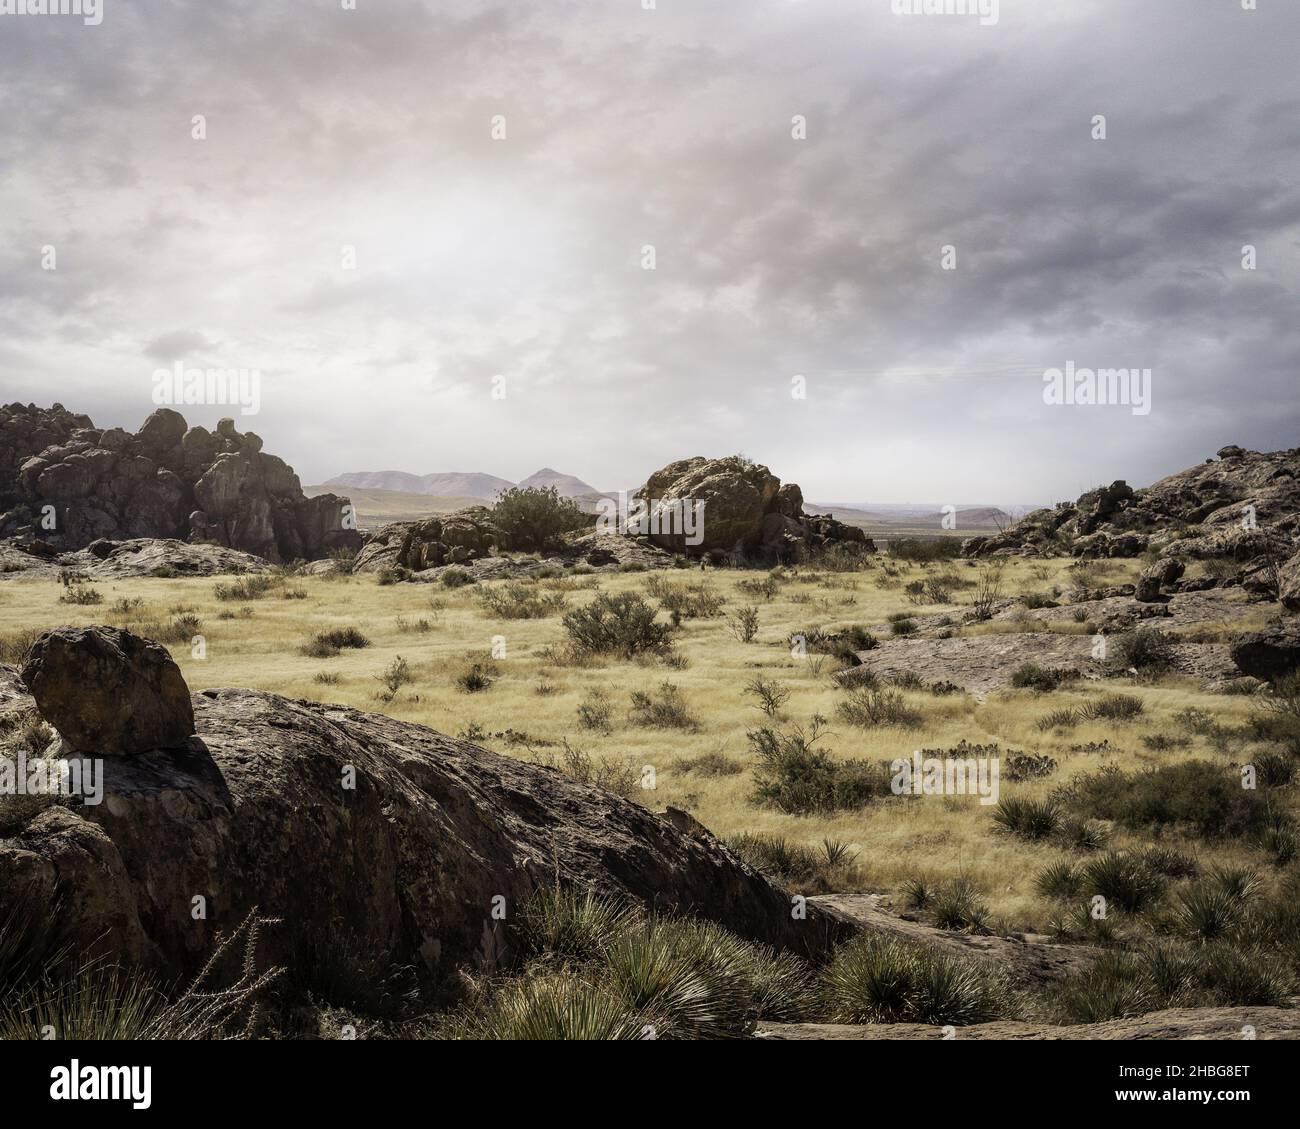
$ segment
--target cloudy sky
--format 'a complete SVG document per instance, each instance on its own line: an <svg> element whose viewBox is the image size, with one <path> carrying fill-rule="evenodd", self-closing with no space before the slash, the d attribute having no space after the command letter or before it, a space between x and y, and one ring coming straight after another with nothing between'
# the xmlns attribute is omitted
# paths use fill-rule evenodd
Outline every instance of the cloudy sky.
<svg viewBox="0 0 1300 1129"><path fill-rule="evenodd" d="M483 471L517 479L547 464L609 490L634 485L672 458L743 451L820 500L1050 502L1119 476L1141 485L1234 443L1261 449L1300 444L1300 68L1300 4L1292 0L1140 0L1002 0L997 19L896 14L892 0L656 0L378 0L280 0L106 0L99 27L70 16L0 15L0 399L63 404L132 429L153 409L153 373L162 365L260 370L261 411L240 420L312 483L344 470ZM1066 366L1151 368L1151 408L1044 404L1043 372ZM189 406L188 419L211 424L231 408ZM1243 270L1244 245L1257 248L1257 270ZM1094 140L1094 115L1106 115L1106 140Z"/></svg>

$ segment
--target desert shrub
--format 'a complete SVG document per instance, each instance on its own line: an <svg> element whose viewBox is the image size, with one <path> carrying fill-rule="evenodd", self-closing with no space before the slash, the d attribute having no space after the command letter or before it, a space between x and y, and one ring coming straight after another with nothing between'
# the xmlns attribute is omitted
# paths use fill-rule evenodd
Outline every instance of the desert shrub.
<svg viewBox="0 0 1300 1129"><path fill-rule="evenodd" d="M976 933L988 932L989 906L967 880L960 878L940 886L933 892L928 908L931 922L938 928Z"/></svg>
<svg viewBox="0 0 1300 1129"><path fill-rule="evenodd" d="M756 870L797 890L808 892L834 892L852 878L856 854L844 844L828 839L823 840L820 849L797 843L777 834L743 833L723 838L724 845Z"/></svg>
<svg viewBox="0 0 1300 1129"><path fill-rule="evenodd" d="M1063 848L1087 853L1099 850L1105 847L1110 839L1110 830L1108 825L1102 821L1091 819L1081 819L1070 816L1062 816L1053 838Z"/></svg>
<svg viewBox="0 0 1300 1129"><path fill-rule="evenodd" d="M66 573L63 577L64 591L59 597L59 603L83 606L99 605L103 600L103 595L99 590L80 580L69 580Z"/></svg>
<svg viewBox="0 0 1300 1129"><path fill-rule="evenodd" d="M1012 673L1010 685L1015 688L1031 689L1039 693L1051 692L1058 689L1065 677L1062 671L1043 667L1033 663L1024 663Z"/></svg>
<svg viewBox="0 0 1300 1129"><path fill-rule="evenodd" d="M596 758L587 753L585 749L570 744L567 738L562 738L558 752L546 750L536 758L538 762L561 771L577 782L598 787L627 799L634 799L640 789L640 775L635 763L627 758L604 757Z"/></svg>
<svg viewBox="0 0 1300 1129"><path fill-rule="evenodd" d="M1196 859L1172 847L1160 845L1147 848L1142 857L1144 865L1153 872L1169 878L1185 878L1197 876L1200 872L1200 866Z"/></svg>
<svg viewBox="0 0 1300 1129"><path fill-rule="evenodd" d="M542 888L524 903L514 920L514 927L524 951L534 955L544 955L554 961L579 963L598 960L604 957L616 940L641 922L642 916L639 908L632 903L574 887Z"/></svg>
<svg viewBox="0 0 1300 1129"><path fill-rule="evenodd" d="M1054 900L1071 901L1078 899L1083 894L1083 877L1077 864L1069 861L1058 861L1047 866L1038 873L1035 879L1035 889L1041 895Z"/></svg>
<svg viewBox="0 0 1300 1129"><path fill-rule="evenodd" d="M443 586L449 589L456 589L477 583L472 574L462 569L454 568L447 568L440 574L439 581Z"/></svg>
<svg viewBox="0 0 1300 1129"><path fill-rule="evenodd" d="M23 628L14 632L0 636L0 662L12 665L18 665L22 663L31 647L43 633L42 629L36 628Z"/></svg>
<svg viewBox="0 0 1300 1129"><path fill-rule="evenodd" d="M786 733L765 727L746 733L759 764L755 773L753 799L757 804L774 807L789 814L804 814L862 808L874 798L892 794L887 766L857 760L835 761L827 751L812 747L820 735L816 723L809 735L797 726Z"/></svg>
<svg viewBox="0 0 1300 1129"><path fill-rule="evenodd" d="M1081 720L1087 721L1098 720L1124 721L1131 720L1143 712L1144 706L1141 699L1133 695L1113 694L1104 696L1086 704L1078 710Z"/></svg>
<svg viewBox="0 0 1300 1129"><path fill-rule="evenodd" d="M346 627L319 632L302 649L302 653L310 657L324 658L336 656L342 649L363 649L370 646L370 640L364 634L354 627Z"/></svg>
<svg viewBox="0 0 1300 1129"><path fill-rule="evenodd" d="M327 672L323 671L317 673L313 678L314 683L322 685L338 685L341 681L341 676L335 672Z"/></svg>
<svg viewBox="0 0 1300 1129"><path fill-rule="evenodd" d="M513 487L502 492L490 510L492 522L500 529L510 548L527 552L542 551L559 543L564 534L592 527L595 520L582 511L573 500L561 497L555 487L539 489Z"/></svg>
<svg viewBox="0 0 1300 1129"><path fill-rule="evenodd" d="M1179 930L1192 939L1204 942L1217 940L1227 935L1237 925L1244 910L1243 903L1225 890L1210 883L1201 882L1178 892L1174 916Z"/></svg>
<svg viewBox="0 0 1300 1129"><path fill-rule="evenodd" d="M961 1026L994 1020L1014 1013L1014 996L1004 976L986 965L958 960L927 946L877 934L864 934L840 949L821 977L825 1016L828 1021L847 1023L916 1023Z"/></svg>
<svg viewBox="0 0 1300 1129"><path fill-rule="evenodd" d="M802 1002L808 997L811 980L802 962L747 942L708 922L660 919L619 938L606 956L607 977L633 1010L646 1017L657 1038L689 1039L737 1037L749 1033L753 1018L803 1018Z"/></svg>
<svg viewBox="0 0 1300 1129"><path fill-rule="evenodd" d="M647 586L659 601L661 607L676 619L704 619L715 618L721 615L726 600L705 582L688 585L677 585L667 582L661 577L654 577L657 583Z"/></svg>
<svg viewBox="0 0 1300 1129"><path fill-rule="evenodd" d="M381 695L384 701L391 701L402 687L413 682L414 678L406 660L400 656L396 656L392 661L379 675L375 676L383 688Z"/></svg>
<svg viewBox="0 0 1300 1129"><path fill-rule="evenodd" d="M977 621L985 621L991 618L1003 596L1003 570L1000 565L983 568L976 583L975 594L972 603L973 614Z"/></svg>
<svg viewBox="0 0 1300 1129"><path fill-rule="evenodd" d="M1060 708L1052 711L1045 715L1036 723L1036 727L1043 732L1049 732L1053 730L1073 728L1081 721L1079 711L1069 708Z"/></svg>
<svg viewBox="0 0 1300 1129"><path fill-rule="evenodd" d="M216 600L224 602L241 602L259 600L281 583L279 578L264 574L253 574L229 583L218 582L212 591Z"/></svg>
<svg viewBox="0 0 1300 1129"><path fill-rule="evenodd" d="M910 618L905 616L901 618L890 618L889 622L891 633L895 636L902 637L914 634L918 629L918 625Z"/></svg>
<svg viewBox="0 0 1300 1129"><path fill-rule="evenodd" d="M1163 897L1166 886L1165 878L1148 868L1141 857L1110 851L1091 859L1082 866L1083 889L1087 895L1104 897L1108 905L1127 913L1139 914Z"/></svg>
<svg viewBox="0 0 1300 1129"><path fill-rule="evenodd" d="M1004 759L1002 774L1010 781L1017 783L1046 778L1055 771L1057 764L1054 759L1046 755L1023 753L1009 753Z"/></svg>
<svg viewBox="0 0 1300 1129"><path fill-rule="evenodd" d="M692 758L683 758L676 761L675 768L680 772L697 774L704 777L715 778L737 775L745 770L741 764L716 749Z"/></svg>
<svg viewBox="0 0 1300 1129"><path fill-rule="evenodd" d="M1160 752L1188 748L1192 744L1191 739L1185 736L1160 734L1142 735L1141 740L1143 745L1147 750Z"/></svg>
<svg viewBox="0 0 1300 1129"><path fill-rule="evenodd" d="M601 593L587 606L565 614L563 625L573 646L581 651L596 654L619 654L626 657L645 652L661 652L667 648L670 635L670 626L656 622L655 610L636 594L628 593L613 596Z"/></svg>
<svg viewBox="0 0 1300 1129"><path fill-rule="evenodd" d="M864 728L887 726L905 728L918 728L923 722L923 716L907 704L900 692L860 686L849 691L845 699L837 707L837 713L847 723Z"/></svg>
<svg viewBox="0 0 1300 1129"><path fill-rule="evenodd" d="M480 605L490 614L499 618L512 620L525 619L539 619L557 613L565 607L566 599L562 592L543 591L533 586L520 582L514 582L499 586L480 586L476 597Z"/></svg>
<svg viewBox="0 0 1300 1129"><path fill-rule="evenodd" d="M435 1037L453 1040L494 1041L579 1041L583 1040L626 1041L645 1039L647 1022L629 1010L625 996L612 985L570 970L509 980L481 999L475 999L445 1018L434 1029Z"/></svg>
<svg viewBox="0 0 1300 1129"><path fill-rule="evenodd" d="M607 732L611 729L612 706L608 696L602 689L593 688L577 709L579 724L586 729Z"/></svg>
<svg viewBox="0 0 1300 1129"><path fill-rule="evenodd" d="M1069 978L1049 996L1048 1005L1060 1023L1072 1024L1101 1022L1171 1007L1283 1006L1295 986L1295 975L1276 954L1215 941L1192 947L1163 941L1132 952L1107 951L1085 971Z"/></svg>
<svg viewBox="0 0 1300 1129"><path fill-rule="evenodd" d="M745 685L744 692L756 699L756 707L770 718L776 718L790 697L790 691L781 683L774 679L767 679L758 674Z"/></svg>
<svg viewBox="0 0 1300 1129"><path fill-rule="evenodd" d="M455 685L464 693L477 693L489 689L498 675L498 670L490 661L476 660L471 662L455 676Z"/></svg>
<svg viewBox="0 0 1300 1129"><path fill-rule="evenodd" d="M740 580L737 584L738 590L752 596L759 597L768 602L780 593L780 581L776 576L769 574L759 579L748 578Z"/></svg>
<svg viewBox="0 0 1300 1129"><path fill-rule="evenodd" d="M759 624L759 618L758 609L753 606L744 606L737 609L734 615L728 618L728 625L733 635L738 641L746 644L752 642L757 635Z"/></svg>
<svg viewBox="0 0 1300 1129"><path fill-rule="evenodd" d="M1112 670L1119 672L1131 670L1142 672L1158 672L1169 668L1173 661L1172 643L1159 629L1139 627L1121 634L1111 643L1108 664Z"/></svg>
<svg viewBox="0 0 1300 1129"><path fill-rule="evenodd" d="M698 730L699 723L689 710L679 687L668 681L664 681L655 692L632 691L629 719L633 724L662 729Z"/></svg>
<svg viewBox="0 0 1300 1129"><path fill-rule="evenodd" d="M1030 841L1036 841L1047 838L1057 830L1061 817L1060 805L1052 800L1037 800L1025 797L1009 796L1000 800L993 814L993 821L1001 829L1017 837Z"/></svg>
<svg viewBox="0 0 1300 1129"><path fill-rule="evenodd" d="M1127 773L1112 765L1077 777L1054 793L1069 810L1082 816L1110 820L1130 829L1183 825L1203 838L1258 837L1274 822L1266 794L1242 787L1239 777L1230 770L1207 761L1190 761Z"/></svg>
<svg viewBox="0 0 1300 1129"><path fill-rule="evenodd" d="M1022 605L1029 610L1039 610L1055 608L1059 606L1058 602L1045 593L1030 593L1021 598Z"/></svg>

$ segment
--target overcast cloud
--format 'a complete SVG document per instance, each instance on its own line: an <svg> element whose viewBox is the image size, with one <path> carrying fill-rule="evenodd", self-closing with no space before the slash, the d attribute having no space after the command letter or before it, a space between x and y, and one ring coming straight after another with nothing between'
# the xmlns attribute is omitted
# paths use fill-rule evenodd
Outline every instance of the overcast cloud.
<svg viewBox="0 0 1300 1129"><path fill-rule="evenodd" d="M894 15L890 0L661 0L648 12L639 0L359 0L353 12L336 0L106 0L100 27L73 17L0 16L0 398L66 406L132 429L153 409L151 375L161 364L260 369L261 413L239 420L313 483L345 470L482 471L519 479L545 463L607 489L632 486L671 458L742 450L818 500L1054 501L1118 476L1141 485L1234 443L1261 449L1299 444L1300 2L1262 0L1254 13L1232 0L1002 0L999 20ZM1042 373L1066 365L1152 369L1152 411L1043 404ZM210 425L230 408L186 407L187 418ZM1242 270L1243 245L1257 247L1258 270ZM1107 116L1107 140L1092 140L1095 114ZM956 247L957 270L941 269L943 246ZM57 249L57 270L41 269L45 245ZM491 138L493 115L505 115L506 139ZM796 114L807 118L807 140L791 137ZM807 399L791 398L793 376L806 378ZM207 140L191 138L197 114L206 116ZM656 248L656 270L641 268L645 244ZM356 269L343 269L343 246L356 247Z"/></svg>

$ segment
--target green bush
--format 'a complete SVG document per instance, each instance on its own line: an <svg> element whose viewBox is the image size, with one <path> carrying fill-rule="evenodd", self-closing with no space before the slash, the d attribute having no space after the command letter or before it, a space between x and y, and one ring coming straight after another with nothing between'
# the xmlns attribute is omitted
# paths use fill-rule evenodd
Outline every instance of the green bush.
<svg viewBox="0 0 1300 1129"><path fill-rule="evenodd" d="M670 626L656 622L655 611L640 597L631 593L612 595L601 593L589 604L564 616L563 625L573 645L580 651L595 654L617 654L627 657L640 653L665 651L669 643L671 631Z"/></svg>
<svg viewBox="0 0 1300 1129"><path fill-rule="evenodd" d="M765 727L747 733L747 738L759 762L755 775L754 802L792 814L800 814L859 809L875 798L892 794L888 767L859 760L835 761L827 751L812 747L818 735L807 736L799 727L785 733Z"/></svg>
<svg viewBox="0 0 1300 1129"><path fill-rule="evenodd" d="M542 551L559 544L564 534L594 527L594 519L582 511L573 500L561 497L556 487L538 488L523 488L513 487L501 493L490 510L492 523L503 533L509 548L525 552Z"/></svg>

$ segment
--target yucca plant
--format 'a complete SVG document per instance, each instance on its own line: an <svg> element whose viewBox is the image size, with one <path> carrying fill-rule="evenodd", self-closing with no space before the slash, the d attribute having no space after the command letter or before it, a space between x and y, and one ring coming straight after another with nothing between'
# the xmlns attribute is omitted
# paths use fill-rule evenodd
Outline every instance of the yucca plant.
<svg viewBox="0 0 1300 1129"><path fill-rule="evenodd" d="M993 1020L1014 1013L1014 997L1004 975L977 962L964 962L926 946L876 934L864 934L840 949L822 976L823 1005L829 1021L849 1023L887 1023L910 1022L961 1026Z"/></svg>
<svg viewBox="0 0 1300 1129"><path fill-rule="evenodd" d="M1086 970L1068 979L1057 988L1051 997L1050 1006L1059 1022L1066 1024L1094 1023L1143 1014L1152 1009L1153 1000L1150 983L1137 960L1128 953L1106 951Z"/></svg>
<svg viewBox="0 0 1300 1129"><path fill-rule="evenodd" d="M741 1036L750 1030L757 1013L752 984L747 974L750 959L744 942L717 927L689 921L660 920L649 923L645 928L628 932L611 945L605 956L607 978L631 1008L648 1017L660 1038L723 1038Z"/></svg>
<svg viewBox="0 0 1300 1129"><path fill-rule="evenodd" d="M522 906L515 920L516 931L526 951L560 963L579 963L601 960L617 940L641 921L640 908L624 900L599 895L591 890L571 887L547 887L539 890Z"/></svg>
<svg viewBox="0 0 1300 1129"><path fill-rule="evenodd" d="M654 1037L653 1025L630 1009L624 996L614 986L580 975L571 970L562 970L539 976L508 981L485 999L450 1015L433 1031L436 1037L455 1040L630 1041Z"/></svg>
<svg viewBox="0 0 1300 1129"><path fill-rule="evenodd" d="M1228 935L1240 920L1242 908L1240 901L1222 888L1206 883L1200 883L1179 892L1175 919L1180 930L1186 935L1198 941L1205 942L1217 940Z"/></svg>
<svg viewBox="0 0 1300 1129"><path fill-rule="evenodd" d="M1043 840L1055 831L1061 822L1061 809L1054 799L1036 800L1024 797L1010 796L999 801L993 816L994 822L1004 830L1018 837L1031 841Z"/></svg>
<svg viewBox="0 0 1300 1129"><path fill-rule="evenodd" d="M1079 869L1074 863L1067 861L1059 861L1048 865L1039 872L1035 879L1035 889L1045 897L1061 900L1075 899L1082 894L1083 884L1083 877Z"/></svg>
<svg viewBox="0 0 1300 1129"><path fill-rule="evenodd" d="M1084 889L1086 893L1104 897L1109 905L1128 913L1140 913L1158 901L1164 892L1164 879L1145 866L1141 858L1112 851L1090 860L1083 868Z"/></svg>

